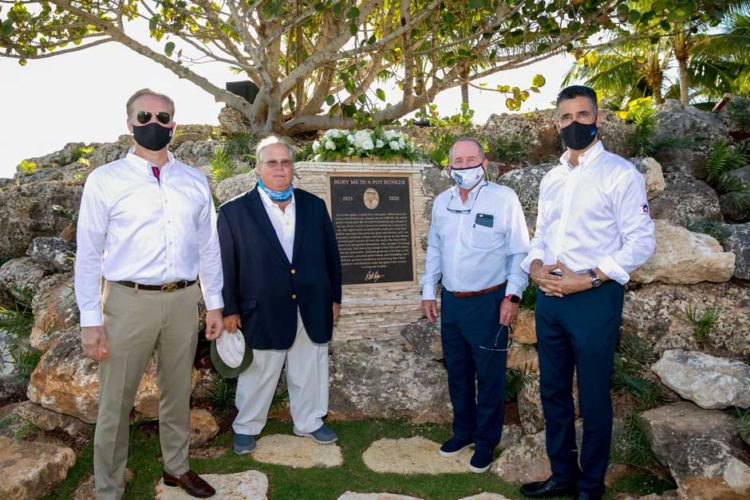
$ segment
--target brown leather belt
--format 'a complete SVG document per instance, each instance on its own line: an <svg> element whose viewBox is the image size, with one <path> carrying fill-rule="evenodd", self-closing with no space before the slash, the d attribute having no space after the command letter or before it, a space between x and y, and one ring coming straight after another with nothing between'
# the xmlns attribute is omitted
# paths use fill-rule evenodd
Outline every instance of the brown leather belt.
<svg viewBox="0 0 750 500"><path fill-rule="evenodd" d="M188 287L196 283L197 280L183 280L181 281L173 282L160 285L146 285L140 284L130 281L118 281L115 283L139 290L154 291L159 291L167 293Z"/></svg>
<svg viewBox="0 0 750 500"><path fill-rule="evenodd" d="M489 293L495 291L499 289L507 283L507 281L502 282L502 283L492 287L477 291L467 292L450 292L457 298L467 298L481 295Z"/></svg>

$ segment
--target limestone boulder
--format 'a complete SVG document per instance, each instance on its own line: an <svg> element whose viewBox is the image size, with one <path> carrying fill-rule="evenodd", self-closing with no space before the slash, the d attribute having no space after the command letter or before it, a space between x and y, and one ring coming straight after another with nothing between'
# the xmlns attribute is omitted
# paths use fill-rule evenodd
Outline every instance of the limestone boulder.
<svg viewBox="0 0 750 500"><path fill-rule="evenodd" d="M722 221L722 215L718 195L709 185L704 182L678 171L664 174L665 182L665 189L662 194L650 202L650 210L653 218L666 220L683 225L698 221L707 220Z"/></svg>
<svg viewBox="0 0 750 500"><path fill-rule="evenodd" d="M222 181L215 187L214 194L220 203L224 203L253 189L258 179L254 169L249 172L236 175Z"/></svg>
<svg viewBox="0 0 750 500"><path fill-rule="evenodd" d="M646 183L647 195L648 200L652 200L660 195L664 192L666 186L661 165L654 158L648 157L637 157L630 160L644 177Z"/></svg>
<svg viewBox="0 0 750 500"><path fill-rule="evenodd" d="M23 401L14 406L12 412L16 415L38 428L48 432L61 432L69 436L78 443L85 443L93 434L93 426L85 423L76 418L44 408L40 405L30 401Z"/></svg>
<svg viewBox="0 0 750 500"><path fill-rule="evenodd" d="M655 154L655 159L660 162L664 173L669 173L677 171L701 180L705 180L708 175L706 165L708 157L705 152L693 150L686 148L661 148Z"/></svg>
<svg viewBox="0 0 750 500"><path fill-rule="evenodd" d="M54 274L43 280L39 285L37 294L33 297L32 306L34 314L34 323L31 334L30 340L32 347L44 351L49 347L50 341L57 332L78 330L80 315L75 299L72 274Z"/></svg>
<svg viewBox="0 0 750 500"><path fill-rule="evenodd" d="M95 479L94 474L91 474L80 484L73 494L73 500L96 500L96 496ZM126 468L124 475L125 484L127 489L127 484L133 479L134 475L132 471Z"/></svg>
<svg viewBox="0 0 750 500"><path fill-rule="evenodd" d="M536 163L550 160L562 153L562 144L554 124L554 110L544 110L531 113L521 114L504 113L499 115L493 113L479 133L488 142L490 157L504 161L503 154L507 148L515 146L524 148L524 162Z"/></svg>
<svg viewBox="0 0 750 500"><path fill-rule="evenodd" d="M522 428L525 435L530 435L538 433L545 428L545 422L540 393L540 384L538 376L531 376L524 380L522 387L518 394L517 405Z"/></svg>
<svg viewBox="0 0 750 500"><path fill-rule="evenodd" d="M700 110L692 106L682 104L679 100L669 99L657 107L656 117L656 126L653 136L654 141L674 139L690 139L699 145L713 142L725 136L727 132L726 127L716 114Z"/></svg>
<svg viewBox="0 0 750 500"><path fill-rule="evenodd" d="M25 379L14 374L5 374L0 376L0 408L7 404L20 401L26 398L26 392L27 384Z"/></svg>
<svg viewBox="0 0 750 500"><path fill-rule="evenodd" d="M730 252L724 252L720 243L712 237L706 234L691 232L684 228L658 219L655 223L656 250L652 257L642 266L632 273L631 278L634 283L646 283L659 282L671 284L695 284L703 281L720 282L729 281L734 273L735 255Z"/></svg>
<svg viewBox="0 0 750 500"><path fill-rule="evenodd" d="M417 355L434 360L442 359L443 355L440 332L440 326L439 322L432 323L424 317L416 322L408 325L402 329L401 334L407 341L409 345Z"/></svg>
<svg viewBox="0 0 750 500"><path fill-rule="evenodd" d="M216 491L215 498L224 499L265 500L269 498L269 481L267 476L259 471L249 470L231 474L201 474L201 477L214 487ZM185 491L178 487L170 487L165 485L161 478L155 488L154 499L159 500L190 500L194 497L189 496Z"/></svg>
<svg viewBox="0 0 750 500"><path fill-rule="evenodd" d="M40 498L48 494L54 486L65 479L68 471L74 464L76 460L74 451L68 447L46 443L30 442L20 442L0 435L0 475L4 478L0 483L0 497L10 500L23 500L31 498Z"/></svg>
<svg viewBox="0 0 750 500"><path fill-rule="evenodd" d="M388 418L404 418L417 422L448 422L452 415L447 386L447 373L442 363L421 356L404 346L403 338L396 337L380 337L376 339L355 339L339 342L335 338L331 346L332 365L331 363L329 415L341 419Z"/></svg>
<svg viewBox="0 0 750 500"><path fill-rule="evenodd" d="M513 326L513 337L516 343L531 345L537 343L535 324L535 314L533 310L524 309L520 309L518 317Z"/></svg>
<svg viewBox="0 0 750 500"><path fill-rule="evenodd" d="M27 251L27 256L31 258L34 262L50 272L69 272L73 270L76 250L75 244L56 237L36 237L31 243Z"/></svg>
<svg viewBox="0 0 750 500"><path fill-rule="evenodd" d="M0 268L0 290L17 301L22 303L27 301L36 294L43 279L48 273L45 269L36 263L30 257L19 257L5 262Z"/></svg>
<svg viewBox="0 0 750 500"><path fill-rule="evenodd" d="M191 408L190 413L190 447L198 447L206 444L218 434L219 430L218 423L211 413L204 409L196 408Z"/></svg>
<svg viewBox="0 0 750 500"><path fill-rule="evenodd" d="M87 145L81 141L76 143L68 143L60 150L43 156L30 158L26 160L35 164L38 170L62 167L66 166L78 160L82 156ZM18 172L22 173L23 171L20 166L16 168Z"/></svg>
<svg viewBox="0 0 750 500"><path fill-rule="evenodd" d="M660 377L662 383L684 398L693 402L704 409L721 409L731 407L750 408L750 366L743 362L712 356L704 353L677 349L665 351L660 359L652 366L652 370Z"/></svg>
<svg viewBox="0 0 750 500"><path fill-rule="evenodd" d="M523 483L546 480L551 474L551 468L546 452L545 435L543 431L534 434L523 436L518 444L505 450L493 464L491 471L508 483Z"/></svg>
<svg viewBox="0 0 750 500"><path fill-rule="evenodd" d="M539 372L538 352L534 346L525 344L514 343L509 350L507 356L507 369L516 369L522 374L534 374Z"/></svg>
<svg viewBox="0 0 750 500"><path fill-rule="evenodd" d="M82 352L79 333L73 331L61 335L44 354L30 378L27 393L29 399L45 408L77 418L86 423L92 424L96 422L99 395L98 372L98 363L85 356ZM158 406L159 394L156 378L156 367L153 359L143 376L136 395L135 408L145 418L158 418ZM193 369L193 384L197 383L198 371Z"/></svg>
<svg viewBox="0 0 750 500"><path fill-rule="evenodd" d="M9 184L0 188L0 212L4 215L0 220L0 232L3 236L0 240L0 261L23 256L33 239L40 236L56 236L70 224L70 214L76 214L79 208L83 180L47 180L41 179ZM61 209L52 209L57 204Z"/></svg>
<svg viewBox="0 0 750 500"><path fill-rule="evenodd" d="M215 150L221 142L210 140L191 140L181 143L173 153L176 158L185 163L193 167L198 168L209 166Z"/></svg>
<svg viewBox="0 0 750 500"><path fill-rule="evenodd" d="M732 192L721 195L719 199L722 214L726 220L738 223L746 222L750 221L750 192L741 192Z"/></svg>
<svg viewBox="0 0 750 500"><path fill-rule="evenodd" d="M535 227L538 209L539 187L540 183L544 176L558 164L557 162L526 167L508 172L499 178L498 183L505 185L513 189L518 196L527 220L527 224L531 227Z"/></svg>
<svg viewBox="0 0 750 500"><path fill-rule="evenodd" d="M105 143L96 145L94 150L87 157L92 168L95 168L100 166L117 160L123 158L127 155L129 148L134 145L134 141L131 135L122 135L116 143Z"/></svg>
<svg viewBox="0 0 750 500"><path fill-rule="evenodd" d="M727 352L746 357L750 355L750 329L746 327L750 322L750 289L734 283L713 284L709 282L688 286L678 286L658 284L647 285L635 290L628 291L625 295L623 314L623 333L637 335L645 346L658 355L670 349L700 350L709 354L722 355ZM687 312L690 308L694 309L699 319L709 310L717 311L717 317L707 336L707 342L699 345L695 326L688 318Z"/></svg>
<svg viewBox="0 0 750 500"><path fill-rule="evenodd" d="M735 420L726 413L716 410L705 410L689 402L679 402L648 410L640 415L640 423L659 462L668 467L673 476L678 482L687 477L703 476L707 473L706 466L716 464L716 460L722 455L726 457L736 455L741 457L743 446Z"/></svg>
<svg viewBox="0 0 750 500"><path fill-rule="evenodd" d="M220 110L218 120L223 132L229 135L242 134L251 133L251 125L245 116L237 110L228 106L226 106Z"/></svg>
<svg viewBox="0 0 750 500"><path fill-rule="evenodd" d="M750 280L750 223L742 224L725 224L721 226L729 235L724 243L726 250L735 254L735 264L734 277L743 280Z"/></svg>

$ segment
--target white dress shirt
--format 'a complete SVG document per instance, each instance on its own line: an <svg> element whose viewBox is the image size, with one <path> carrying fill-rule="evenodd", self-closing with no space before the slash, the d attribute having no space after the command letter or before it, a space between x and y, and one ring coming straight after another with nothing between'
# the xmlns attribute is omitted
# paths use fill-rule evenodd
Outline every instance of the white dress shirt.
<svg viewBox="0 0 750 500"><path fill-rule="evenodd" d="M77 224L77 252L75 266L75 294L80 311L81 327L102 325L101 278L111 281L131 281L146 285L157 285L199 277L206 306L210 310L223 307L222 291L223 279L214 205L208 182L201 172L175 159L169 153L168 161L160 170L160 181L155 177L148 162L134 154L132 149L126 158L101 166L89 174L84 187Z"/></svg>
<svg viewBox="0 0 750 500"><path fill-rule="evenodd" d="M290 263L292 262L295 231L296 215L296 207L294 195L292 194L291 201L283 210L275 203L270 198L262 189L258 188L261 199L278 238Z"/></svg>
<svg viewBox="0 0 750 500"><path fill-rule="evenodd" d="M528 252L529 236L522 208L517 196L512 189L483 180L471 190L464 204L461 199L458 187L454 186L436 197L433 206L425 263L425 272L420 282L422 286L422 300L435 300L436 283L442 278L443 287L452 292L464 292L484 290L508 280L506 293L521 296L528 283L528 276L519 266Z"/></svg>
<svg viewBox="0 0 750 500"><path fill-rule="evenodd" d="M558 260L575 272L583 272L597 267L611 279L623 285L629 281L631 272L647 261L655 250L654 224L650 216L644 178L631 163L619 156L606 151L600 141L579 157L579 165L574 167L567 161L567 152L561 158L561 164L549 172L541 181L536 230L529 253L521 266L528 272L533 261L539 259L546 265L553 264Z"/></svg>

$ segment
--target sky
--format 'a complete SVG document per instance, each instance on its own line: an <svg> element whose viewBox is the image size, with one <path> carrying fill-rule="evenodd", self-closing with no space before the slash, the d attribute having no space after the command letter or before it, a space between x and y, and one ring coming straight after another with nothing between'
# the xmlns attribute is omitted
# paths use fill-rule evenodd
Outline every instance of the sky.
<svg viewBox="0 0 750 500"><path fill-rule="evenodd" d="M170 95L176 102L176 123L218 125L218 114L223 105L214 101L213 97L189 81L181 79L163 67L119 44L110 43L77 52L39 60L30 60L24 68L14 59L0 57L0 109L4 118L0 122L0 177L12 177L19 162L24 159L52 153L70 142L113 142L122 134L126 134L125 101L138 89L148 87ZM528 67L495 75L485 80L491 88L498 84L509 84L527 88L534 74L542 73L548 82L522 106L522 112L549 107L560 87L564 73L572 66L573 58L566 56L558 56ZM470 105L475 111L475 122L483 124L491 114L508 112L504 105L505 97L495 92L472 89L470 93ZM224 66L216 63L200 65L196 70L222 88L225 82L241 80ZM456 88L440 94L435 101L442 116L460 111L460 90Z"/></svg>

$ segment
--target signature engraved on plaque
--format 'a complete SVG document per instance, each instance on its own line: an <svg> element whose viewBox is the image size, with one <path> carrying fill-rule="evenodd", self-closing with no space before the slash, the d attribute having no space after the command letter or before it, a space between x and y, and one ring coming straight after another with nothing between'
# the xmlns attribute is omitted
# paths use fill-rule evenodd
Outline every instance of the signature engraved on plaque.
<svg viewBox="0 0 750 500"><path fill-rule="evenodd" d="M377 271L369 270L365 275L364 281L369 282L376 282L380 279L386 276L382 274L381 274Z"/></svg>

